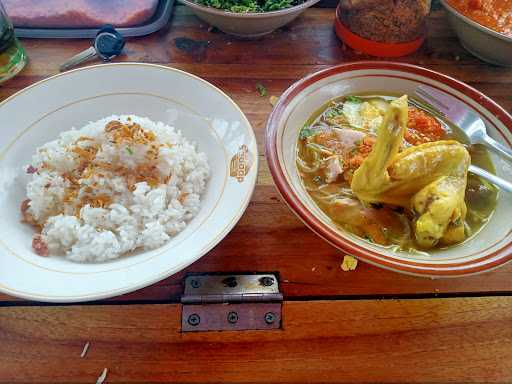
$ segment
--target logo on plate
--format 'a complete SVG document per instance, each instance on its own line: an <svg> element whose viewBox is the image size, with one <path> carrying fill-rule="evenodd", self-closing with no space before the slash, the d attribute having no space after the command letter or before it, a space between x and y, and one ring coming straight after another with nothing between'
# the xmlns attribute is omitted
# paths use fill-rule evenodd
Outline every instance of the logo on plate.
<svg viewBox="0 0 512 384"><path fill-rule="evenodd" d="M252 159L248 149L247 145L243 144L245 145L241 145L238 151L232 158L230 164L230 176L236 178L239 183L243 182L245 177L248 173L252 164Z"/></svg>

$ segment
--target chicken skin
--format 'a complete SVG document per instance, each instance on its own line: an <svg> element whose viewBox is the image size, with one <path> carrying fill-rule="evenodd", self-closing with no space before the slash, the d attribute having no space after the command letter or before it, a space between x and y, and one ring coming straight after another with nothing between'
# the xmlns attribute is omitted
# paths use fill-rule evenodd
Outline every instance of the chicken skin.
<svg viewBox="0 0 512 384"><path fill-rule="evenodd" d="M466 214L465 193L470 156L465 147L457 141L445 140L427 143L402 149L408 120L408 104L407 95L391 102L381 125L378 129L376 142L371 152L354 173L351 183L351 189L361 201L371 203L384 203L407 208L416 214L414 229L416 240L419 246L425 249L431 248L438 244L450 244L462 241L465 237L464 222Z"/></svg>

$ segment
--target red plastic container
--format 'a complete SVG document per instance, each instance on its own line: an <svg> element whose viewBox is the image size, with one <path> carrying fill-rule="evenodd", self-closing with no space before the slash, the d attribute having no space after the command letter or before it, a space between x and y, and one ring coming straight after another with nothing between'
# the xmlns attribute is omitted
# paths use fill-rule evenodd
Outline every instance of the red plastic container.
<svg viewBox="0 0 512 384"><path fill-rule="evenodd" d="M377 57L398 57L410 54L416 51L424 43L424 35L416 39L409 42L399 43L387 43L370 40L362 37L354 33L341 22L340 14L341 10L340 6L338 6L336 11L335 30L338 37L347 45L353 49Z"/></svg>

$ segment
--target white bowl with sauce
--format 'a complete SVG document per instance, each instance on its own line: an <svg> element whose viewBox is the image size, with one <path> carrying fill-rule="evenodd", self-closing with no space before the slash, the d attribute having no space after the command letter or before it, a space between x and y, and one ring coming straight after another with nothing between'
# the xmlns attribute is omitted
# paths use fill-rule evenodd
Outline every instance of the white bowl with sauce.
<svg viewBox="0 0 512 384"><path fill-rule="evenodd" d="M337 66L313 74L292 85L280 98L267 122L266 152L270 169L279 191L285 201L304 223L325 240L345 252L372 264L402 273L431 277L451 277L475 274L498 267L512 259L512 224L509 218L512 211L512 198L499 192L496 209L490 219L477 234L460 244L427 252L411 252L399 251L364 240L335 224L316 204L305 189L296 166L296 151L298 135L305 122L328 101L344 95L371 93L404 94L412 95L419 84L426 84L459 99L481 116L487 124L491 136L510 147L512 142L512 117L506 111L484 95L463 83L442 74L412 65L389 62L357 62ZM490 154L498 175L508 180L512 180L512 167L508 162Z"/></svg>
<svg viewBox="0 0 512 384"><path fill-rule="evenodd" d="M201 257L222 240L239 220L251 198L257 175L257 147L252 127L238 106L223 92L206 81L188 73L164 66L135 63L116 63L81 68L48 78L26 88L0 103L0 122L3 132L0 143L0 292L32 300L55 302L76 302L102 299L130 292L154 283L180 271ZM22 179L22 167L28 164L37 147L57 138L60 133L113 114L134 114L172 125L207 155L211 175L201 199L201 209L182 231L161 247L152 250L135 252L116 259L99 263L76 263L59 256L43 257L36 255L30 246L35 229L21 221L20 204L25 197L25 184Z"/></svg>

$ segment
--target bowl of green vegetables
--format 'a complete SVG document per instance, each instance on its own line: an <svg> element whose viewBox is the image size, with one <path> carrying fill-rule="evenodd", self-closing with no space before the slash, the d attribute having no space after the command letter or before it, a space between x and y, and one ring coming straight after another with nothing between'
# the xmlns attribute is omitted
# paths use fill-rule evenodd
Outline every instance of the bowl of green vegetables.
<svg viewBox="0 0 512 384"><path fill-rule="evenodd" d="M258 38L270 33L290 22L298 16L305 10L320 0L179 0L184 4L190 7L196 16L213 26L228 34L241 38Z"/></svg>

